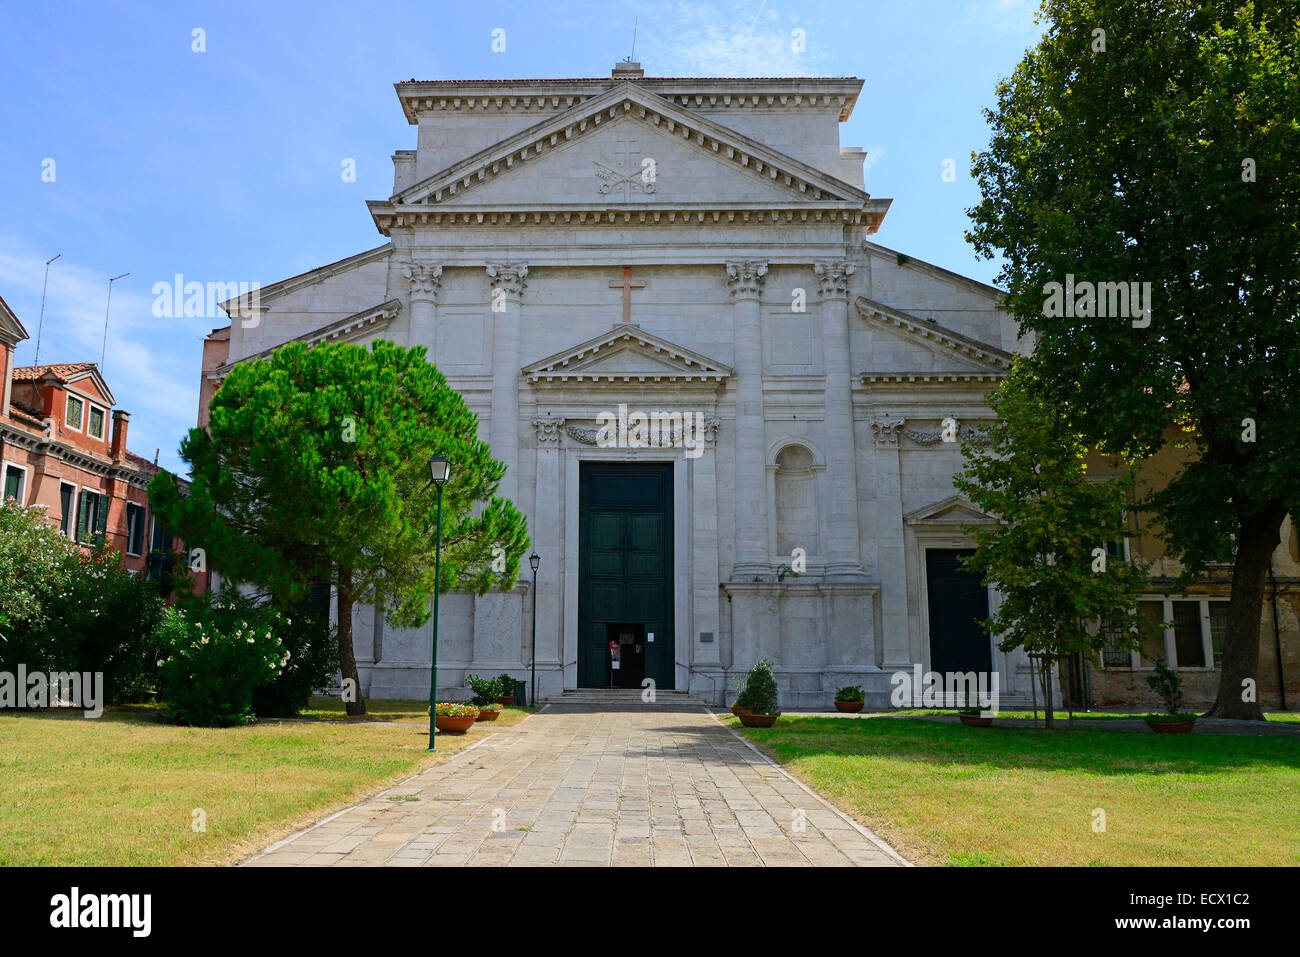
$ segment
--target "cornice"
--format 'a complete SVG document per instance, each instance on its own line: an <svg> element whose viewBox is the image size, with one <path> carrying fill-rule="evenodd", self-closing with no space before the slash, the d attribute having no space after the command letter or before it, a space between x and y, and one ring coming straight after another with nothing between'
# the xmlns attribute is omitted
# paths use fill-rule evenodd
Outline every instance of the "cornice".
<svg viewBox="0 0 1300 957"><path fill-rule="evenodd" d="M668 205L609 206L600 204L457 207L429 209L423 206L397 206L387 201L368 201L368 206L377 229L382 235L391 235L394 229L469 227L517 228L535 226L588 226L595 227L723 225L727 226L821 224L834 224L861 228L872 234L878 229L893 200L872 200L858 207L836 203L748 204L687 203Z"/></svg>
<svg viewBox="0 0 1300 957"><path fill-rule="evenodd" d="M147 488L155 473L143 471L125 464L103 459L55 439L17 428L6 422L0 420L0 433L5 443L16 446L36 455L52 455L64 462L86 472L116 479L138 488Z"/></svg>
<svg viewBox="0 0 1300 957"><path fill-rule="evenodd" d="M407 81L393 84L408 124L417 125L421 115L445 113L475 113L484 114L547 113L574 107L627 81L610 78L429 81ZM684 108L719 110L755 110L834 109L840 122L849 119L864 82L856 78L691 78L651 77L634 80L636 85Z"/></svg>

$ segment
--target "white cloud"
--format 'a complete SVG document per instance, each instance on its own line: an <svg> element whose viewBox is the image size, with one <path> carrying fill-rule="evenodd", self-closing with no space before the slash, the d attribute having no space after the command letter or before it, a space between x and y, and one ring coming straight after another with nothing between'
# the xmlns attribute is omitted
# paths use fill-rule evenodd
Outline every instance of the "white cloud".
<svg viewBox="0 0 1300 957"><path fill-rule="evenodd" d="M1034 23L1034 17L1041 5L1040 0L976 0L967 7L967 17L988 28L1001 32L1039 36L1043 31L1043 26Z"/></svg>
<svg viewBox="0 0 1300 957"><path fill-rule="evenodd" d="M794 17L787 16L768 6L767 0L744 3L729 1L714 3L680 0L653 5L648 14L641 17L637 45L637 59L644 64L648 76L818 76L817 64L826 60L819 52L817 27ZM797 49L795 30L804 30L806 45L802 52Z"/></svg>
<svg viewBox="0 0 1300 957"><path fill-rule="evenodd" d="M114 283L106 349L103 342L108 273L61 258L50 267L43 331L38 330L46 256L33 252L11 236L0 236L0 292L21 319L31 338L17 347L15 364L34 364L37 334L41 331L40 363L99 362L102 349L106 359L101 371L120 408L131 413L128 447L152 460L154 447L163 449L160 464L180 469L176 451L181 437L196 424L199 372L195 345L209 329L223 323L196 319L160 319L153 316L151 289L154 279L135 276Z"/></svg>

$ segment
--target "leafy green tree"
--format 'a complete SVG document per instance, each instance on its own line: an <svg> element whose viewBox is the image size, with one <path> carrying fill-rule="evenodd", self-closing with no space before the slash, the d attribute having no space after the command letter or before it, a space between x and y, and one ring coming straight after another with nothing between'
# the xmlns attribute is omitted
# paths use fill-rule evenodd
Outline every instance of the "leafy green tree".
<svg viewBox="0 0 1300 957"><path fill-rule="evenodd" d="M1266 573L1285 515L1300 506L1300 433L1292 419L1300 397L1300 194L1300 11L1295 0L1162 0L1045 0L1046 35L997 89L990 147L976 156L973 171L983 193L968 237L982 255L1005 257L999 280L1008 290L1006 304L1025 332L1034 332L1047 395L1070 415L1071 425L1104 452L1139 460L1186 434L1192 451L1180 474L1140 503L1154 510L1169 553L1182 562L1184 588L1212 562L1236 553L1219 694L1210 714L1262 719L1259 701L1247 693L1258 673L1260 619Z"/></svg>
<svg viewBox="0 0 1300 957"><path fill-rule="evenodd" d="M956 488L998 522L971 528L978 546L967 564L1000 592L1004 600L984 624L993 636L1001 635L1000 648L1057 656L1083 654L1092 658L1113 635L1124 648L1133 649L1149 623L1136 613L1136 598L1147 584L1148 564L1108 553L1109 544L1122 542L1126 532L1123 503L1134 482L1133 470L1121 468L1120 477L1103 479L1090 475L1085 461L1090 445L1068 426L1066 412L1038 395L1032 362L1021 359L988 401L998 418L988 430L992 441L987 448L964 444L965 471L953 481ZM1054 726L1049 659L1043 675L1047 728Z"/></svg>
<svg viewBox="0 0 1300 957"><path fill-rule="evenodd" d="M208 431L192 429L180 449L192 472L188 494L167 474L155 478L149 493L162 522L190 545L205 548L208 566L233 580L252 584L287 606L306 599L313 584L328 583L335 591L340 671L356 693L347 703L348 714L365 714L353 649L352 612L356 602L375 604L396 627L412 627L426 622L434 588L485 591L514 585L528 540L525 519L509 501L494 496L505 469L476 436L477 419L424 353L376 340L369 349L343 342L308 348L302 343L287 343L266 359L236 364L211 402ZM434 581L436 492L429 482L428 459L441 453L453 462L453 474L444 491L441 581Z"/></svg>

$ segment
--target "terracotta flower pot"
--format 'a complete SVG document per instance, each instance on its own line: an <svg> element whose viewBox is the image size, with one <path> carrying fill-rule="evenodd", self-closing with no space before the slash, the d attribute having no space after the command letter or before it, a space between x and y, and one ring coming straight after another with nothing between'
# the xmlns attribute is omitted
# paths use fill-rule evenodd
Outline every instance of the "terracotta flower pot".
<svg viewBox="0 0 1300 957"><path fill-rule="evenodd" d="M778 716L774 714L763 714L743 713L738 716L743 726L757 728L769 728L773 726Z"/></svg>
<svg viewBox="0 0 1300 957"><path fill-rule="evenodd" d="M1154 732L1162 734L1171 734L1190 733L1196 722L1196 719L1181 721L1166 721L1147 719L1148 724Z"/></svg>
<svg viewBox="0 0 1300 957"><path fill-rule="evenodd" d="M855 713L862 711L864 705L864 701L842 701L838 700L834 702L838 712Z"/></svg>
<svg viewBox="0 0 1300 957"><path fill-rule="evenodd" d="M750 713L751 709L746 706L737 705L733 705L730 710L734 715L738 716Z"/></svg>
<svg viewBox="0 0 1300 957"><path fill-rule="evenodd" d="M505 706L513 705L516 699L516 695L505 695L498 697L497 702Z"/></svg>
<svg viewBox="0 0 1300 957"><path fill-rule="evenodd" d="M502 712L500 710L484 708L479 711L476 721L494 721L498 719Z"/></svg>
<svg viewBox="0 0 1300 957"><path fill-rule="evenodd" d="M435 715L435 725L438 730L446 733L461 734L466 733L477 720L477 716L449 716Z"/></svg>
<svg viewBox="0 0 1300 957"><path fill-rule="evenodd" d="M986 728L992 726L993 718L989 717L983 717L977 714L959 714L959 719L961 724L974 727L982 727Z"/></svg>

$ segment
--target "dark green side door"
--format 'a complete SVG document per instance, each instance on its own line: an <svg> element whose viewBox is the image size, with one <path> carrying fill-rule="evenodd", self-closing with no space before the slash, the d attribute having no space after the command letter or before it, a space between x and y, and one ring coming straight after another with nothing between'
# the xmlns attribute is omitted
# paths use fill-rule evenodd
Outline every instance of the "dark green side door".
<svg viewBox="0 0 1300 957"><path fill-rule="evenodd" d="M646 638L639 648L620 648L620 655L643 655L645 677L653 679L657 688L670 691L674 686L674 657L672 567L672 464L625 464L583 463L580 468L578 687L605 688L618 683L611 667L610 636L617 626L643 626Z"/></svg>
<svg viewBox="0 0 1300 957"><path fill-rule="evenodd" d="M990 672L992 665L990 638L978 623L989 616L988 593L978 573L966 570L961 564L962 560L973 554L973 550L929 548L925 550L927 579L930 641L930 669L941 674L952 672Z"/></svg>

